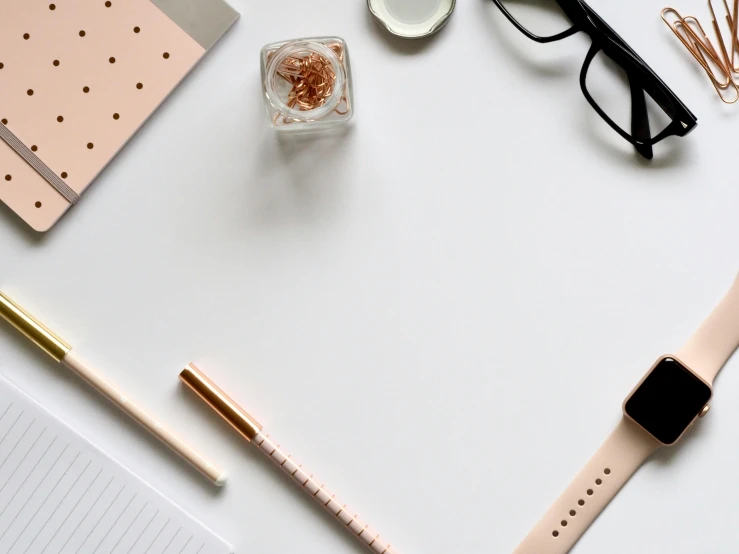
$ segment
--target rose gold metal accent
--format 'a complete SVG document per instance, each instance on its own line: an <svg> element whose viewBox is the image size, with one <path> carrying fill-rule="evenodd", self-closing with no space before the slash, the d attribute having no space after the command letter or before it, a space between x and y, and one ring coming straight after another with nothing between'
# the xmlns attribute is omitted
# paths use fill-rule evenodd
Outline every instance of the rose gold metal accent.
<svg viewBox="0 0 739 554"><path fill-rule="evenodd" d="M262 429L261 425L204 375L196 366L190 363L180 374L180 379L247 440L251 441L258 436Z"/></svg>
<svg viewBox="0 0 739 554"><path fill-rule="evenodd" d="M710 410L710 405L706 405L701 411L698 417L701 418L705 417Z"/></svg>

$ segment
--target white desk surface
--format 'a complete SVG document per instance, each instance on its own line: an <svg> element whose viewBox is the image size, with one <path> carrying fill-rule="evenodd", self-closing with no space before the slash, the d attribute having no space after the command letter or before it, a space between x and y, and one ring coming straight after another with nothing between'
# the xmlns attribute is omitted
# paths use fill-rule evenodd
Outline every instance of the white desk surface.
<svg viewBox="0 0 739 554"><path fill-rule="evenodd" d="M413 44L391 39L375 25L362 1L265 2L235 0L242 18L51 233L37 237L6 209L0 210L0 284L138 400L231 471L228 488L219 493L79 382L5 328L0 335L0 370L246 553L362 553L354 541L178 385L178 370L195 360L264 424L266 429L406 554L510 553L617 423L622 400L659 355L677 349L707 315L739 271L736 160L738 108L721 105L705 77L660 19L661 0L591 4L665 80L700 119L694 134L657 145L653 162L644 162L597 117L579 91L578 75L589 44L584 35L540 47L516 32L489 0L460 1L448 27L431 41ZM739 359L732 360L720 375L711 413L679 448L658 455L642 468L574 549L573 553L733 553L739 540ZM275 39L336 34L348 40L356 79L357 111L353 131L343 140L281 145L267 124L260 95L258 49ZM675 7L706 17L704 4L685 1Z"/></svg>

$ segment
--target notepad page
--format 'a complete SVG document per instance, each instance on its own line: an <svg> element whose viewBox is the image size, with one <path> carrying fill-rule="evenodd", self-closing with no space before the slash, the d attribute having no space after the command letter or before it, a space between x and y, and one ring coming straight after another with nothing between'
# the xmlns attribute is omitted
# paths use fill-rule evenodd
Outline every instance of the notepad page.
<svg viewBox="0 0 739 554"><path fill-rule="evenodd" d="M12 384L0 376L0 554L230 554L233 549L185 512L56 418Z"/></svg>

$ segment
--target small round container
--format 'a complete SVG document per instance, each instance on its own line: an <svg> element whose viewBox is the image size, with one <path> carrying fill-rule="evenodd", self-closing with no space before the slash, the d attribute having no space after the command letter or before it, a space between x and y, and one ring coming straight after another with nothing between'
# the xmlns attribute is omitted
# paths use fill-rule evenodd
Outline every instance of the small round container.
<svg viewBox="0 0 739 554"><path fill-rule="evenodd" d="M269 44L261 50L261 67L263 91L266 110L273 127L280 132L309 132L326 130L345 125L353 117L353 103L352 80L348 51L345 41L337 37L317 37Z"/></svg>
<svg viewBox="0 0 739 554"><path fill-rule="evenodd" d="M368 7L378 24L391 33L402 38L411 39L425 38L437 32L446 25L455 8L456 0L367 0Z"/></svg>

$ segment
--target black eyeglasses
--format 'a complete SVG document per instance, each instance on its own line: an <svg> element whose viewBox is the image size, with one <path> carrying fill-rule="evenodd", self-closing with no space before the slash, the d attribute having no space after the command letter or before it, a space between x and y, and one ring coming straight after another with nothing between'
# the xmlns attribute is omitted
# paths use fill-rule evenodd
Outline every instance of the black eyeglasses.
<svg viewBox="0 0 739 554"><path fill-rule="evenodd" d="M697 119L657 75L611 27L582 0L549 0L555 9L559 8L573 25L566 30L550 36L539 36L531 32L516 19L507 8L514 0L492 0L512 24L530 39L540 43L547 43L561 40L581 31L590 36L592 43L584 62L580 75L580 86L585 97L601 118L626 140L633 144L638 153L648 159L653 157L652 145L669 136L686 136L697 124ZM600 51L623 70L628 79L631 98L631 132L627 132L613 120L591 95L586 84L586 77L593 61ZM669 119L669 123L653 137L652 135L645 91Z"/></svg>

